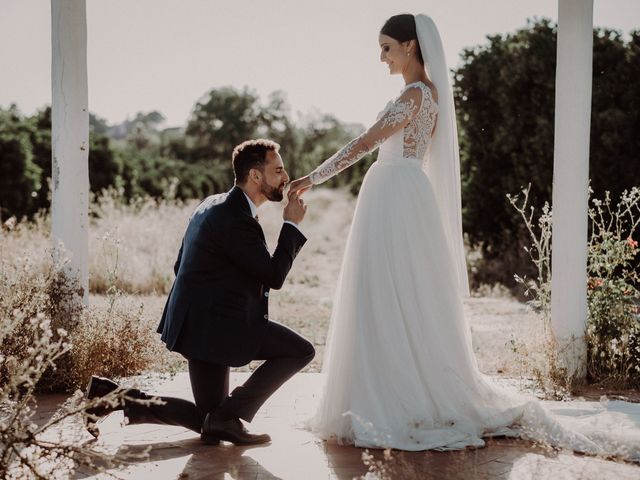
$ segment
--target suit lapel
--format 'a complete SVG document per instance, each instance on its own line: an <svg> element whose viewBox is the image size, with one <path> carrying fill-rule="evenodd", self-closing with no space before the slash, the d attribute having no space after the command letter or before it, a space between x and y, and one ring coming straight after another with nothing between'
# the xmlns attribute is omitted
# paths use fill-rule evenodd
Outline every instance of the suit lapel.
<svg viewBox="0 0 640 480"><path fill-rule="evenodd" d="M262 228L258 221L252 216L250 207L246 197L243 191L239 187L235 186L229 191L227 202L229 203L237 210L239 214L246 215L250 221L254 223L258 227L263 241L265 241L264 233Z"/></svg>

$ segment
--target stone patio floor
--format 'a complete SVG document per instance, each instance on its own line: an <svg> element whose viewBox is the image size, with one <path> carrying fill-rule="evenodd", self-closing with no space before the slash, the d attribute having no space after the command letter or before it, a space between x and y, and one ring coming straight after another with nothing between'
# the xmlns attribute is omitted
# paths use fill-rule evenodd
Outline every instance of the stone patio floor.
<svg viewBox="0 0 640 480"><path fill-rule="evenodd" d="M100 424L101 433L100 442L109 451L141 452L150 447L148 457L130 462L123 468L110 471L118 477L128 479L168 479L263 480L272 479L301 480L332 479L349 480L366 475L369 467L363 463L363 449L323 442L296 425L313 413L321 383L320 374L297 374L268 401L248 428L253 432L271 434L272 442L264 446L236 447L228 443L216 447L203 445L196 434L178 427L153 425L123 425L122 412L115 412ZM402 479L474 480L479 479L614 479L619 480L640 479L640 466L593 457L546 449L521 440L507 439L490 439L485 448L452 452L391 452L392 459L385 463L390 470L387 478ZM170 379L157 379L142 386L147 392L192 399L188 375L181 372ZM59 395L39 396L40 415L49 415L64 398ZM231 373L231 388L245 380L248 374ZM383 459L384 451L370 451L375 462ZM106 476L91 476L89 472L80 471L76 478L101 478Z"/></svg>

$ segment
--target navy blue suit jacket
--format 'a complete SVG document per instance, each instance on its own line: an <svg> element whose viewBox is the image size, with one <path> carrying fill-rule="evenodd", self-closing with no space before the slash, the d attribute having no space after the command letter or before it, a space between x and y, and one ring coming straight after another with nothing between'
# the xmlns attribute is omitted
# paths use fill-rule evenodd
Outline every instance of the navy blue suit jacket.
<svg viewBox="0 0 640 480"><path fill-rule="evenodd" d="M187 358L232 366L242 366L252 361L260 346L268 318L268 290L281 288L296 256L307 240L295 226L284 223L273 256L268 250L261 226L251 215L251 210L242 189L234 187L227 193L210 196L199 205L189 221L174 268L176 277L164 309L158 331L169 350L180 352Z"/></svg>

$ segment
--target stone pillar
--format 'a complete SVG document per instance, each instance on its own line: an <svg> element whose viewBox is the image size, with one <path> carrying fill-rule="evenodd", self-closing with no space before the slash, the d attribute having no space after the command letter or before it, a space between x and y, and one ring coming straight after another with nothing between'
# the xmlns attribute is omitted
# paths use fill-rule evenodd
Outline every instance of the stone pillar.
<svg viewBox="0 0 640 480"><path fill-rule="evenodd" d="M84 303L88 298L88 214L89 188L88 165L89 127L87 65L87 33L85 0L51 0L52 32L52 236L55 260L60 261L67 256L69 261L64 268L70 277L77 278L84 289Z"/></svg>
<svg viewBox="0 0 640 480"><path fill-rule="evenodd" d="M592 86L593 0L559 0L556 83L553 195L552 274L551 312L551 323L558 345L559 361L574 381L583 381L586 371L586 346L584 336L587 318L587 254L589 147Z"/></svg>

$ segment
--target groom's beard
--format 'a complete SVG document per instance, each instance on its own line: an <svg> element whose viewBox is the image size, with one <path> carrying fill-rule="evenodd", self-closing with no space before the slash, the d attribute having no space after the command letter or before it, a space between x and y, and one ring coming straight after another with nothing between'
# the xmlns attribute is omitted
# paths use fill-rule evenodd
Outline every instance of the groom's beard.
<svg viewBox="0 0 640 480"><path fill-rule="evenodd" d="M266 183L267 182L263 179L261 186L261 193L269 200L275 202L279 202L283 200L283 193L286 183L282 183L279 187L274 187Z"/></svg>

